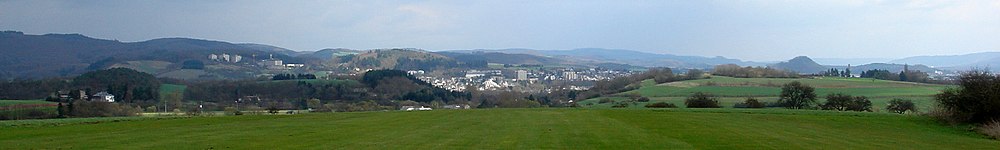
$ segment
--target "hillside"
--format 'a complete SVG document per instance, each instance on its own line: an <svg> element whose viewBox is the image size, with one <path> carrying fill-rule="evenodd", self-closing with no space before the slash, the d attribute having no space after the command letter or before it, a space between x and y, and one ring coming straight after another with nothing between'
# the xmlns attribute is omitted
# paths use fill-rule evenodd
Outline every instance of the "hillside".
<svg viewBox="0 0 1000 150"><path fill-rule="evenodd" d="M890 61L889 63L904 64L922 64L937 67L949 67L953 68L960 67L966 67L964 69L968 69L968 67L974 67L976 66L983 67L988 64L992 64L996 65L996 63L990 63L993 62L1000 62L1000 61L994 61L1000 59L1000 52L983 52L981 53L975 53L959 55L950 55L928 56L917 56L904 58Z"/></svg>
<svg viewBox="0 0 1000 150"><path fill-rule="evenodd" d="M583 62L602 62L624 64L636 66L651 67L691 68L709 68L716 65L723 64L729 64L750 65L754 66L762 64L751 62L746 62L736 59L732 59L721 57L680 56L679 55L659 54L635 51L631 50L611 49L588 48L583 49L561 50L544 50L522 49L479 50L455 50L451 52L462 52L466 53L477 52L494 52L512 54L528 54L568 60L573 60Z"/></svg>
<svg viewBox="0 0 1000 150"><path fill-rule="evenodd" d="M139 61L150 61L167 62L172 64L158 64L153 67L162 66L172 66L168 68L158 68L156 69L179 69L179 65L171 65L187 60L199 60L210 63L207 55L225 53L246 56L245 60L250 61L252 55L263 56L272 55L277 58L292 62L303 60L275 52L263 50L258 44L250 47L225 42L184 38L164 38L138 42L124 42L91 38L80 34L61 34L29 35L13 31L0 32L0 53L5 54L0 56L0 78L35 78L64 76L71 76L94 70L107 68L113 65ZM256 59L263 59L266 57L259 57ZM145 66L135 66L140 68Z"/></svg>
<svg viewBox="0 0 1000 150"><path fill-rule="evenodd" d="M360 51L348 49L339 48L337 49L324 49L317 51L300 55L300 56L305 57L320 58L318 59L329 60L337 57L356 54L358 54L362 52Z"/></svg>
<svg viewBox="0 0 1000 150"><path fill-rule="evenodd" d="M459 61L449 57L439 54L421 50L409 49L379 49L375 50L370 50L358 54L342 56L338 58L342 66L355 68L372 69L387 69L410 70L430 70L456 68L485 68L487 64L483 61L477 62L467 62Z"/></svg>
<svg viewBox="0 0 1000 150"><path fill-rule="evenodd" d="M493 52L476 52L468 53L446 52L436 52L439 54L454 58L458 60L467 61L485 61L489 63L510 64L521 64L544 65L568 64L571 62L566 60L541 56L525 54L512 54Z"/></svg>
<svg viewBox="0 0 1000 150"><path fill-rule="evenodd" d="M828 68L817 63L808 57L804 56L799 56L787 61L778 63L770 65L769 66L774 68L797 72L801 74L812 74L821 72L827 70Z"/></svg>

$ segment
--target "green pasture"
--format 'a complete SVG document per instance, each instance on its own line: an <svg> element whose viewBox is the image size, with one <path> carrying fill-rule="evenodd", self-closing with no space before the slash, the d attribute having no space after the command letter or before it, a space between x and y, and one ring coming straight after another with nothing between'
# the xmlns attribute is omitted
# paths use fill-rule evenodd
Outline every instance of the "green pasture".
<svg viewBox="0 0 1000 150"><path fill-rule="evenodd" d="M28 104L46 104L53 103L55 102L51 102L42 100L0 100L0 107L5 106L15 105Z"/></svg>
<svg viewBox="0 0 1000 150"><path fill-rule="evenodd" d="M877 80L853 78L839 78L833 77L810 79L753 78L735 78L719 76L714 76L709 79L682 81L659 84L654 84L652 80L644 81L641 88L627 92L624 94L638 93L643 96L650 97L684 97L696 92L704 92L723 97L741 97L745 96L768 97L777 97L780 93L781 89L781 85L794 81L798 81L810 86L814 87L817 95L822 96L834 93L843 93L857 96L880 97L886 98L893 97L924 97L936 94L945 89L952 87L948 85L941 85L917 83Z"/></svg>
<svg viewBox="0 0 1000 150"><path fill-rule="evenodd" d="M4 121L0 123L13 126L0 127L0 144L6 149L408 149L412 148L427 149L992 149L1000 147L1000 141L988 139L962 127L946 126L925 117L907 115L775 109L750 110L746 109L482 109L478 110L442 110L411 112L318 113L295 115L274 115L148 119L135 119L131 118L90 121L68 120L56 123L34 120ZM34 122L18 124L25 121Z"/></svg>

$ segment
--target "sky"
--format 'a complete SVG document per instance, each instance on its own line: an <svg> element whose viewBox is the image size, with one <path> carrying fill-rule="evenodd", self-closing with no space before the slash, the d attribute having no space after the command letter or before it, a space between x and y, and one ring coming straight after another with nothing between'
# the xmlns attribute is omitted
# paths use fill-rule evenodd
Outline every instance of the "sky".
<svg viewBox="0 0 1000 150"><path fill-rule="evenodd" d="M951 55L1000 50L1000 0L925 0L909 1L879 0L870 1L852 0L721 0L646 1L616 0L583 0L401 1L358 0L354 1L327 0L319 1L284 0L236 1L173 0L169 1L131 0L58 1L48 0L0 0L0 30L22 31L28 34L77 33L97 38L134 42L167 37L182 37L215 40L237 43L255 43L272 45L300 51L313 51L326 48L372 49L377 48L416 48L433 50L529 48L540 49L610 48L669 54L735 58L754 61L786 60L799 55L823 58L898 58L920 55Z"/></svg>

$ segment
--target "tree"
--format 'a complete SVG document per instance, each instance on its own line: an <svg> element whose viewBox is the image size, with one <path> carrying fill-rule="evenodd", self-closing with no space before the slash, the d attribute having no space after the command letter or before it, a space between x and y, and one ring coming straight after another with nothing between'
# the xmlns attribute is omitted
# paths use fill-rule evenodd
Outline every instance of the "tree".
<svg viewBox="0 0 1000 150"><path fill-rule="evenodd" d="M676 108L677 106L671 103L663 102L656 102L658 103L653 103L645 105L646 108Z"/></svg>
<svg viewBox="0 0 1000 150"><path fill-rule="evenodd" d="M779 97L778 103L783 106L790 109L801 109L811 107L814 102L815 104L816 95L814 92L814 88L803 84L797 81L793 81L782 86L782 90Z"/></svg>
<svg viewBox="0 0 1000 150"><path fill-rule="evenodd" d="M956 89L949 89L935 96L936 101L944 110L951 114L950 119L964 122L979 123L983 123L994 120L1000 119L1000 91L1000 76L983 71L973 70L962 74L959 80L959 87Z"/></svg>
<svg viewBox="0 0 1000 150"><path fill-rule="evenodd" d="M307 100L307 107L311 109L320 109L318 108L322 107L322 102L318 99L312 98L314 99L311 99Z"/></svg>
<svg viewBox="0 0 1000 150"><path fill-rule="evenodd" d="M906 73L905 69L904 71L901 71L898 75L899 82L900 81L909 81L906 74Z"/></svg>
<svg viewBox="0 0 1000 150"><path fill-rule="evenodd" d="M689 96L685 101L685 105L687 105L687 108L720 108L718 101L713 95L707 93L697 92Z"/></svg>
<svg viewBox="0 0 1000 150"><path fill-rule="evenodd" d="M835 93L837 94L830 94L826 96L826 103L820 106L821 109L826 110L832 110L843 111L847 110L848 105L851 103L852 97L849 95L844 94L840 93Z"/></svg>
<svg viewBox="0 0 1000 150"><path fill-rule="evenodd" d="M821 109L826 110L851 111L871 111L871 103L869 99L863 96L853 97L850 95L839 93L834 94L828 94L826 97L827 100L825 104L821 105Z"/></svg>
<svg viewBox="0 0 1000 150"><path fill-rule="evenodd" d="M747 97L745 101L741 103L738 103L734 104L734 108L764 108L766 105L764 103L758 102L760 101L753 97Z"/></svg>
<svg viewBox="0 0 1000 150"><path fill-rule="evenodd" d="M898 99L898 98L890 101L886 108L886 109L900 114L904 114L906 111L915 112L917 111L917 108L916 108L914 103L910 100L904 99Z"/></svg>
<svg viewBox="0 0 1000 150"><path fill-rule="evenodd" d="M159 100L159 93L160 81L153 75L126 68L114 68L112 69L102 70L86 73L74 78L73 82L77 87L85 89L96 89L90 92L99 92L105 90L111 94L115 95L116 101L121 100L121 102L129 103L138 102L146 100Z"/></svg>
<svg viewBox="0 0 1000 150"><path fill-rule="evenodd" d="M202 61L196 60L188 60L183 62L182 63L182 69L204 69L204 64Z"/></svg>
<svg viewBox="0 0 1000 150"><path fill-rule="evenodd" d="M689 69L685 75L687 79L692 79L690 80L697 79L701 79L704 73L704 72L698 69Z"/></svg>
<svg viewBox="0 0 1000 150"><path fill-rule="evenodd" d="M647 97L641 97L636 101L641 102L648 102L651 100Z"/></svg>

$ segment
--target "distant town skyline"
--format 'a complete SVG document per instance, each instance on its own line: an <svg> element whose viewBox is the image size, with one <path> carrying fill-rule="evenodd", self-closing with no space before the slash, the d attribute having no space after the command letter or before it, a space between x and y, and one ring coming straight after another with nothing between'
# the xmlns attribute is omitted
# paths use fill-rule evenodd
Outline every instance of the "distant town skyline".
<svg viewBox="0 0 1000 150"><path fill-rule="evenodd" d="M134 42L158 38L179 37L215 40L237 43L255 43L272 45L302 51L313 51L326 48L372 49L377 48L417 48L430 50L485 49L522 48L552 50L583 48L625 49L656 53L713 57L718 56L754 61L779 61L802 55L818 58L900 58L919 55L953 55L1000 50L1000 1L980 0L956 1L860 1L846 0L824 1L182 1L54 1L9 0L0 2L0 30L22 31L28 34L78 33L97 38Z"/></svg>

